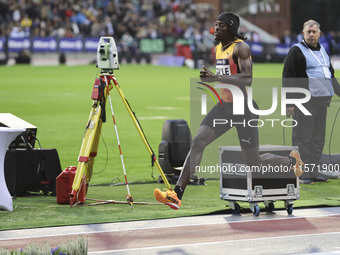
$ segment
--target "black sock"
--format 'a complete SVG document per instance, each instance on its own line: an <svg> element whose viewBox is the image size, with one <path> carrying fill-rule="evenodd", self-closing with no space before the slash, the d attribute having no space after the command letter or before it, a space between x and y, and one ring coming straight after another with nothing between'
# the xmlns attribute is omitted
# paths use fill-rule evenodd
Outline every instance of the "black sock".
<svg viewBox="0 0 340 255"><path fill-rule="evenodd" d="M288 157L290 161L290 166L295 166L296 162L296 159L294 157L288 156Z"/></svg>
<svg viewBox="0 0 340 255"><path fill-rule="evenodd" d="M184 191L184 189L183 189L177 185L176 185L174 189L174 190L177 194L177 196L181 201Z"/></svg>

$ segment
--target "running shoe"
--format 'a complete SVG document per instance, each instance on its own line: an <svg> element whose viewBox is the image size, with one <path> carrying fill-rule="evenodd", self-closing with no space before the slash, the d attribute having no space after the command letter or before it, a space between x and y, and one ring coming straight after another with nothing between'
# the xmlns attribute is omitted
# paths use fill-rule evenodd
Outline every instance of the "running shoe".
<svg viewBox="0 0 340 255"><path fill-rule="evenodd" d="M317 177L319 178L315 178L314 181L316 182L320 182L325 183L329 182L329 179L327 178L321 177Z"/></svg>
<svg viewBox="0 0 340 255"><path fill-rule="evenodd" d="M172 190L165 188L164 188L162 192L160 189L155 189L154 192L154 196L158 202L163 203L167 205L171 208L175 210L177 210L180 208L181 204L181 200L179 199L178 198L176 192L175 192Z"/></svg>
<svg viewBox="0 0 340 255"><path fill-rule="evenodd" d="M312 185L316 183L315 182L313 179L309 178L300 178L299 183L300 181L300 184Z"/></svg>
<svg viewBox="0 0 340 255"><path fill-rule="evenodd" d="M304 173L305 165L301 159L300 156L299 152L295 150L292 150L289 156L295 158L296 160L296 164L293 166L291 166L291 170L293 170L296 176L300 176Z"/></svg>

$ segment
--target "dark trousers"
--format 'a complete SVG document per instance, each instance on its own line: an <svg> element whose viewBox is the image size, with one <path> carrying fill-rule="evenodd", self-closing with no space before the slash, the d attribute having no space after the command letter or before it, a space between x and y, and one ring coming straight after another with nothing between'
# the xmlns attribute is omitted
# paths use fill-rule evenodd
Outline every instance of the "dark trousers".
<svg viewBox="0 0 340 255"><path fill-rule="evenodd" d="M293 129L292 140L292 144L299 147L299 150L302 161L307 164L306 172L300 177L305 178L316 178L318 174L318 171L316 167L313 169L313 164L318 165L321 157L325 141L326 116L327 114L327 106L313 105L305 106L312 115L305 116L299 109L295 108L294 118L298 123Z"/></svg>

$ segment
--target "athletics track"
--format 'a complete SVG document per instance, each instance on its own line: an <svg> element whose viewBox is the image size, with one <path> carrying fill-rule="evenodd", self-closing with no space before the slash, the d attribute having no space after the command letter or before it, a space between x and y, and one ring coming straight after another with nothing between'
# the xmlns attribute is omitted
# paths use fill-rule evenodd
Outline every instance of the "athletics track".
<svg viewBox="0 0 340 255"><path fill-rule="evenodd" d="M235 254L239 255L246 254L254 255L259 254L340 254L340 207L329 207L325 208L294 209L292 216L284 210L280 210L269 213L261 212L257 218L251 213L244 213L239 215L225 214L144 221L125 222L74 226L2 231L0 233L0 247L10 249L23 248L30 243L36 242L40 243L46 241L53 247L68 240L76 240L80 234L88 240L89 254L180 254L186 255L191 254Z"/></svg>

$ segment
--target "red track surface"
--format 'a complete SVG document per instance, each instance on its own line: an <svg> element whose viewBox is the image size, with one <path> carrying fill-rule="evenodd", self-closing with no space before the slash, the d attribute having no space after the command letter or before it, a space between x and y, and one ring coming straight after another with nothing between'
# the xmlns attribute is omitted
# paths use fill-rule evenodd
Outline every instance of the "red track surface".
<svg viewBox="0 0 340 255"><path fill-rule="evenodd" d="M174 246L179 247L191 244L211 244L223 242L229 242L233 240L253 240L257 238L265 239L272 238L322 234L327 233L340 233L340 208L339 213L317 214L308 215L308 210L304 209L304 213L307 217L299 216L292 216L284 215L283 211L278 214L266 214L255 217L251 215L239 216L228 215L210 216L204 216L191 218L169 219L169 225L166 224L168 220L162 220L154 221L155 224L149 221L134 223L130 226L124 227L124 223L111 224L109 229L99 229L93 232L94 227L88 227L89 233L83 230L69 234L54 234L55 227L50 230L52 234L39 236L39 230L34 231L34 237L30 237L29 229L26 236L20 231L20 237L15 237L7 238L1 235L7 231L0 232L0 247L10 249L24 248L30 243L36 242L40 243L45 242L49 243L51 247L55 247L61 243L65 243L66 239L71 240L76 240L80 234L88 240L89 252L94 254L101 251L122 251L127 250L134 251L148 247L161 248ZM312 211L316 209L308 209Z"/></svg>

